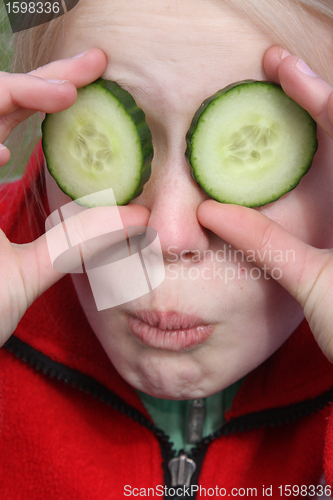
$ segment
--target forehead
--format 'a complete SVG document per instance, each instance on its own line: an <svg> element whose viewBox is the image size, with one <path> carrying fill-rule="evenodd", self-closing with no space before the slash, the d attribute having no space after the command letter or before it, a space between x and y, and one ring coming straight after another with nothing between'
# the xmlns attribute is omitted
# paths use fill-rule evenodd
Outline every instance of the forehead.
<svg viewBox="0 0 333 500"><path fill-rule="evenodd" d="M86 48L95 47L101 48L108 57L108 67L104 77L117 82L129 90L150 94L154 91L161 95L168 94L177 87L181 96L181 88L186 89L186 94L208 93L204 98L237 79L257 78L261 76L261 61L263 53L273 41L264 33L246 16L228 6L224 0L138 0L90 1L82 0L66 21L63 38L57 44L54 56L61 57L72 55Z"/></svg>

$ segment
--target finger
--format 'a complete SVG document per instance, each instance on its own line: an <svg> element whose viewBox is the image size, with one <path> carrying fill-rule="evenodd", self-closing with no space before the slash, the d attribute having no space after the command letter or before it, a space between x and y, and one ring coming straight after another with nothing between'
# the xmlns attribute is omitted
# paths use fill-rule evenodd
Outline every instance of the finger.
<svg viewBox="0 0 333 500"><path fill-rule="evenodd" d="M68 80L75 85L77 89L92 82L101 76L104 72L106 68L107 62L106 56L102 50L93 48L89 50L83 55L79 57L75 56L71 58L63 59L52 62L29 73L31 75L46 79L53 79Z"/></svg>
<svg viewBox="0 0 333 500"><path fill-rule="evenodd" d="M300 59L277 47L273 47L265 54L263 62L264 69L269 78L281 85L286 94L307 110L317 123L333 138L333 125L332 121L333 115L333 87L317 75Z"/></svg>
<svg viewBox="0 0 333 500"><path fill-rule="evenodd" d="M10 159L10 152L7 147L2 144L0 144L0 167L1 167L7 164Z"/></svg>
<svg viewBox="0 0 333 500"><path fill-rule="evenodd" d="M12 74L6 74L6 76L0 76L0 115L0 142L4 142L15 127L30 116L37 110L49 113L53 113L61 111L70 107L76 101L77 92L74 85L67 81L52 82L28 75Z"/></svg>
<svg viewBox="0 0 333 500"><path fill-rule="evenodd" d="M0 108L2 116L13 112L20 108L25 108L34 111L38 110L49 113L54 113L72 105L75 100L77 95L75 86L67 80L48 80L25 74L6 74L0 76L0 86L1 90L0 97Z"/></svg>
<svg viewBox="0 0 333 500"><path fill-rule="evenodd" d="M13 129L21 122L28 118L37 110L47 113L59 112L71 106L75 101L77 95L76 88L86 85L97 79L104 72L106 65L106 55L99 49L92 49L83 56L55 61L32 72L27 75L17 74L0 73L0 83L1 87L0 100L0 114L4 116L0 117L0 141L4 142Z"/></svg>
<svg viewBox="0 0 333 500"><path fill-rule="evenodd" d="M332 97L333 87L318 76L312 73L303 61L293 56L289 56L283 59L279 67L279 80L284 90L288 95L302 106L331 137L333 137L333 125L330 116L332 113L332 108L333 102Z"/></svg>
<svg viewBox="0 0 333 500"><path fill-rule="evenodd" d="M257 266L265 270L274 278L304 307L317 278L330 258L330 252L312 247L293 236L278 224L266 217L258 211L235 205L220 204L212 200L206 200L199 206L197 215L200 223L236 248L243 251L245 260L254 261Z"/></svg>
<svg viewBox="0 0 333 500"><path fill-rule="evenodd" d="M288 51L279 46L273 46L268 49L264 55L263 61L263 65L264 71L267 76L269 81L280 84L278 72L279 66L282 60L287 56L291 55Z"/></svg>
<svg viewBox="0 0 333 500"><path fill-rule="evenodd" d="M70 235L72 240L83 241L85 245L85 264L87 254L91 258L98 253L123 240L127 232L114 231L114 223L115 209L119 211L124 226L147 226L149 218L149 211L145 208L135 204L124 207L99 207L86 210L65 220L65 225L59 224L49 231L51 238L55 245L64 237L64 229ZM27 245L16 247L21 264L22 279L29 294L29 300L30 304L47 289L61 278L66 273L55 270L51 261L49 247L51 241L47 242L47 235L45 234L35 241ZM75 251L67 255L66 265L68 273L81 265L81 251ZM98 238L101 234L105 234L107 238Z"/></svg>

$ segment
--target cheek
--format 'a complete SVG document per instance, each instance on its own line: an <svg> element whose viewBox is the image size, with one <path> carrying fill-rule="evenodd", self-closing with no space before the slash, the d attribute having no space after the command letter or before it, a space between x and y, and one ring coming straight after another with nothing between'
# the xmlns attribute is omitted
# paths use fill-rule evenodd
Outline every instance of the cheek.
<svg viewBox="0 0 333 500"><path fill-rule="evenodd" d="M309 171L301 180L298 186L275 202L256 209L285 228L291 233L310 245L320 248L331 248L333 245L333 236L331 228L331 222L333 214L333 199L332 195L333 189L333 140L329 138L325 132L318 128L318 140L319 146L312 165Z"/></svg>

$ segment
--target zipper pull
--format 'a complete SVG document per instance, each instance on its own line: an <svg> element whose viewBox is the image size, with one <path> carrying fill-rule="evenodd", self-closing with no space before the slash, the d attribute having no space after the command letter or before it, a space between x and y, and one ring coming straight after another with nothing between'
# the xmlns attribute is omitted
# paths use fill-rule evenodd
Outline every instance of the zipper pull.
<svg viewBox="0 0 333 500"><path fill-rule="evenodd" d="M174 458L169 461L168 466L169 470L171 474L171 486L184 486L189 487L192 476L196 469L196 465L194 461L188 457L187 453L182 451L177 458Z"/></svg>
<svg viewBox="0 0 333 500"><path fill-rule="evenodd" d="M193 444L198 443L202 439L204 423L205 419L205 400L201 398L199 399L194 399L191 404L189 408L188 424L187 433L187 442Z"/></svg>

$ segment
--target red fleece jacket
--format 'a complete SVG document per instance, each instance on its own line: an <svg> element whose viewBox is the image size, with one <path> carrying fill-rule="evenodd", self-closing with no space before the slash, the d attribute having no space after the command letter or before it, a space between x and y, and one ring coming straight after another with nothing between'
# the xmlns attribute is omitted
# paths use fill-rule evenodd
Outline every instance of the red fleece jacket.
<svg viewBox="0 0 333 500"><path fill-rule="evenodd" d="M38 299L28 310L10 340L0 352L0 374L2 386L0 449L1 476L0 481L1 500L67 500L118 499L130 496L161 496L164 485L171 485L167 464L171 456L169 440L153 424L137 394L116 372L93 333L78 302L70 277L66 276ZM247 376L234 401L232 409L226 414L226 422L219 432L199 444L192 457L198 467L191 481L201 487L201 497L219 498L232 495L232 488L245 488L239 492L248 496L247 488L257 488L257 497L263 497L263 485L272 498L286 496L285 485L317 485L324 469L328 485L333 482L333 425L329 403L333 396L333 367L321 353L307 325L304 321L285 344L269 359ZM38 172L41 162L41 150L37 147L23 180L7 186L0 196L1 226L11 241L22 243L32 240L44 231L44 219L32 191L41 193L41 204L47 209L42 177Z"/></svg>

